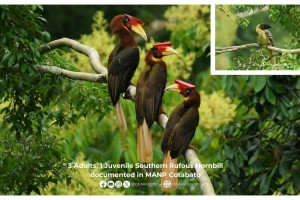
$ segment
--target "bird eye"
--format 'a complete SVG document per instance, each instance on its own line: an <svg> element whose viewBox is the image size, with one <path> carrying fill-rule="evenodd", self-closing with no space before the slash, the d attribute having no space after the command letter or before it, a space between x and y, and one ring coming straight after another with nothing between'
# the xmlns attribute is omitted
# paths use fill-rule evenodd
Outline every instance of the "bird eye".
<svg viewBox="0 0 300 200"><path fill-rule="evenodd" d="M191 89L186 89L186 96L190 96L189 95L191 91Z"/></svg>
<svg viewBox="0 0 300 200"><path fill-rule="evenodd" d="M128 17L126 15L125 18L124 23L126 24L130 21Z"/></svg>
<svg viewBox="0 0 300 200"><path fill-rule="evenodd" d="M156 55L157 53L157 49L155 48L153 48L153 54Z"/></svg>

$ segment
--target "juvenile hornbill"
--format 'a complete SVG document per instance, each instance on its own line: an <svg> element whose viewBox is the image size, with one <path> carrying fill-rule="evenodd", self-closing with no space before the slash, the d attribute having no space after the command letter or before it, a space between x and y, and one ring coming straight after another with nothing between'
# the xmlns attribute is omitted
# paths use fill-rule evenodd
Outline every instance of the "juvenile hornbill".
<svg viewBox="0 0 300 200"><path fill-rule="evenodd" d="M169 42L154 44L152 48L147 52L145 59L146 63L146 67L143 71L139 78L136 89L135 105L136 113L136 117L138 124L138 135L137 144L138 160L143 163L148 163L152 161L152 140L150 130L149 130L155 120L157 120L159 112L161 109L162 99L167 80L167 68L166 64L162 59L163 56L171 55L174 54L179 55L171 46L173 43Z"/></svg>
<svg viewBox="0 0 300 200"><path fill-rule="evenodd" d="M269 45L274 46L274 44L273 37L271 33L268 29L272 27L271 26L267 24L262 23L258 25L257 25L256 29L257 35L258 33L257 40L260 45ZM273 55L271 50L268 50L270 59L270 63L272 64L276 64L276 61L274 55Z"/></svg>
<svg viewBox="0 0 300 200"><path fill-rule="evenodd" d="M194 85L178 80L176 80L174 85L167 87L166 90L172 90L177 92L181 94L185 97L183 102L177 106L170 116L166 125L164 132L163 138L161 144L161 149L164 154L164 163L167 167L162 169L167 175L161 179L161 184L162 190L168 192L175 191L178 186L178 178L169 174L172 173L177 174L177 168L171 167L171 163L177 164L177 157L184 153L187 148L193 148L190 143L195 133L196 128L199 122L199 112L198 108L200 107L200 96L196 89ZM165 181L170 181L171 185L166 187L164 186Z"/></svg>
<svg viewBox="0 0 300 200"><path fill-rule="evenodd" d="M139 63L140 56L136 41L134 39L131 33L133 31L142 36L146 41L147 39L146 33L141 26L145 24L141 20L126 14L121 14L123 15L118 15L113 18L110 24L111 29L113 34L117 34L120 40L118 45L114 48L109 57L108 64L108 76L107 80L108 84L108 90L111 100L116 111L117 120L123 136L123 141L127 131L127 126L120 100L120 94L126 91L134 74Z"/></svg>

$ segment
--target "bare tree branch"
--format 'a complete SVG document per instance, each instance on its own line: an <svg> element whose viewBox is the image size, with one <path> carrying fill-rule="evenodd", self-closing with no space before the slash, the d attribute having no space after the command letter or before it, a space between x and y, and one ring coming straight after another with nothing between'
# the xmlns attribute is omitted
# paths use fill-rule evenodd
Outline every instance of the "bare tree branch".
<svg viewBox="0 0 300 200"><path fill-rule="evenodd" d="M64 38L56 40L50 42L46 45L41 46L40 48L40 52L43 53L50 51L56 48L64 47L68 47L73 49L74 50L79 53L81 53L89 57L91 65L96 72L100 74L107 74L107 68L102 65L100 61L100 58L98 53L95 49L80 43L77 41L67 38Z"/></svg>
<svg viewBox="0 0 300 200"><path fill-rule="evenodd" d="M92 82L106 83L106 74L104 73L100 74L96 74L81 72L76 72L64 69L54 66L41 65L37 65L33 67L36 67L39 72L44 73L49 73L55 75L66 77L73 80L80 80ZM20 72L19 65L16 65L10 68L5 68L4 66L0 66L0 71L3 70L4 70L9 73L13 72L14 73L18 73Z"/></svg>
<svg viewBox="0 0 300 200"><path fill-rule="evenodd" d="M218 55L222 53L230 52L234 51L243 50L241 49L256 48L263 48L271 50L277 52L288 54L300 54L300 49L293 49L291 50L279 48L271 46L263 45L263 46L256 43L249 43L251 44L247 44L238 46L220 47L215 49L215 54Z"/></svg>
<svg viewBox="0 0 300 200"><path fill-rule="evenodd" d="M197 179L199 183L200 187L200 189L203 193L205 195L215 195L215 192L212 184L206 172L202 166L200 161L197 156L194 150L192 149L187 149L184 154L184 156L188 163L193 165L196 172L198 176Z"/></svg>
<svg viewBox="0 0 300 200"><path fill-rule="evenodd" d="M63 69L60 68L55 66L50 66L41 65L37 66L38 70L43 73L50 73L56 75L62 76L75 80L81 80L93 82L105 83L106 81L106 74L104 73L100 74L96 74L81 72L76 72Z"/></svg>

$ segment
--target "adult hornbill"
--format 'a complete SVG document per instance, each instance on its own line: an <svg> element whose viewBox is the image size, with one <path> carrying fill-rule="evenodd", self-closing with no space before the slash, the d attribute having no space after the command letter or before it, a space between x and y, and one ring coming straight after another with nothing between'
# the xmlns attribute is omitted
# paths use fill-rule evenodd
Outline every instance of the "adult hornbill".
<svg viewBox="0 0 300 200"><path fill-rule="evenodd" d="M131 33L133 31L142 36L146 41L147 39L146 33L141 26L145 23L140 20L136 18L126 14L121 14L123 15L118 15L113 18L110 24L111 29L113 34L119 35L120 42L119 43L110 54L108 62L108 91L112 102L114 107L115 107L117 119L124 138L127 131L127 126L126 122L119 98L121 93L125 92L128 87L137 67L139 63L139 50L135 41Z"/></svg>
<svg viewBox="0 0 300 200"><path fill-rule="evenodd" d="M272 27L271 26L267 24L261 23L262 24L258 24L256 28L256 31L258 35L257 38L258 43L261 45L269 45L274 46L274 42L273 37L271 33L268 29ZM268 50L270 59L270 63L272 64L276 64L276 61L274 55L272 55L272 51L270 50Z"/></svg>
<svg viewBox="0 0 300 200"><path fill-rule="evenodd" d="M178 92L184 96L185 98L183 102L177 106L170 116L167 123L164 131L164 135L161 144L161 149L164 154L164 165L163 172L167 173L161 180L161 186L163 191L170 192L176 190L178 186L178 178L170 173L177 174L177 168L171 166L177 164L177 157L184 153L187 148L194 148L189 144L195 133L196 128L199 122L199 113L198 109L200 106L200 95L196 90L194 85L178 80L176 80L174 85L167 87L166 90L172 90ZM168 183L172 185L165 184L169 181Z"/></svg>
<svg viewBox="0 0 300 200"><path fill-rule="evenodd" d="M152 141L151 134L149 129L157 118L160 110L162 110L161 103L162 105L162 99L167 80L167 68L166 64L162 59L162 57L167 55L178 54L172 47L171 49L172 42L166 42L164 43L160 43L154 44L152 48L147 52L145 59L146 63L146 67L143 71L139 78L136 89L135 105L136 113L136 117L138 124L138 137L137 142L138 160L143 163L148 163L152 161Z"/></svg>

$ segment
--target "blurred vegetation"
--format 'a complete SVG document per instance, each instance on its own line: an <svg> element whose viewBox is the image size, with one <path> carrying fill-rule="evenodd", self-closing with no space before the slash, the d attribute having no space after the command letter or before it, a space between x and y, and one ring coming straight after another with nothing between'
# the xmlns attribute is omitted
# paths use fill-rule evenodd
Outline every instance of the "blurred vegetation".
<svg viewBox="0 0 300 200"><path fill-rule="evenodd" d="M109 21L116 15L121 14L129 14L137 17L141 19L146 23L150 22L157 18L162 18L164 11L170 6L166 5L124 5L120 6L108 5L63 5L65 6L57 5L43 5L44 9L43 16L47 19L47 23L44 24L44 28L50 32L53 39L58 39L64 37L75 39L79 39L82 34L88 34L94 30L90 25L93 23L93 18L96 14L97 11L102 10L104 14L105 19Z"/></svg>
<svg viewBox="0 0 300 200"><path fill-rule="evenodd" d="M88 59L72 52L65 53L58 49L41 56L38 51L39 45L48 42L53 34L42 31L43 7L31 6L1 6L2 17L0 35L0 106L1 110L0 133L0 194L76 194L155 195L162 194L160 187L160 178L154 177L130 178L131 183L151 183L151 186L138 186L125 189L99 188L99 182L106 179L89 177L91 172L108 173L137 172L160 172L160 169L125 168L87 169L67 169L68 163L86 164L91 163L137 163L136 147L137 127L133 102L122 100L128 126L127 146L122 146L120 131L115 122L115 116L111 107L105 84L76 81L37 72L34 66L39 63L53 65L76 71L91 71ZM150 37L149 42L140 44L141 59L139 67L132 81L136 83L138 77L145 65L144 54L154 42L172 41L180 55L165 57L168 68L168 85L180 78L195 84L201 95L200 123L192 142L202 163L224 163L224 169L206 169L209 175L217 194L257 194L300 194L300 166L299 162L300 142L299 130L300 124L300 80L298 76L210 76L210 49L209 6L194 5L188 6L156 6L156 12L166 11L146 22L145 29L149 29L148 25L153 19L165 20L166 29ZM96 49L99 53L103 64L107 64L107 57L115 44L115 37L111 36L108 26L110 17L106 18L106 12L100 8L94 14L89 24L91 32L81 32L78 40ZM152 129L154 152L154 163L162 163L163 157L160 147L162 129L155 123ZM179 182L192 185L179 187L177 191L171 194L201 194L195 178L179 178ZM163 101L166 112L170 113L183 99L180 95L166 91ZM20 73L16 74L10 68L17 64L23 67ZM119 10L123 6L109 6L112 13ZM31 25L24 27L24 16ZM146 15L147 7L140 7L140 15L144 9ZM69 16L69 11L65 13L70 21L76 21ZM187 163L181 155L178 162ZM179 169L179 172L190 172L190 169ZM81 9L85 7L77 6L72 9ZM122 181L127 179L117 178ZM62 36L68 36L62 32Z"/></svg>
<svg viewBox="0 0 300 200"><path fill-rule="evenodd" d="M216 8L216 47L222 47L240 45L252 43L256 43L257 34L255 30L257 25L261 23L266 23L272 26L270 30L273 36L276 48L293 49L299 48L299 30L296 24L300 23L298 15L300 7L296 5L218 5ZM266 49L245 49L228 53L224 53L216 56L216 69L245 70L295 70L300 69L299 60L299 56L295 54L284 54L280 56L276 56L277 63L274 65L270 65L266 59L268 58Z"/></svg>
<svg viewBox="0 0 300 200"><path fill-rule="evenodd" d="M72 182L68 185L64 183L60 183L56 184L51 183L47 188L48 189L43 190L41 194L44 195L122 195L123 193L118 192L114 190L109 190L99 187L99 182L100 181L95 178L91 178L90 174L93 173L101 173L101 170L94 168L90 169L86 168L78 168L77 170L72 173L72 179L76 180L76 182ZM89 166L90 163L85 160L85 155L81 153L80 153L73 162L79 165L79 164L85 166ZM104 179L102 180L108 181L108 179Z"/></svg>

